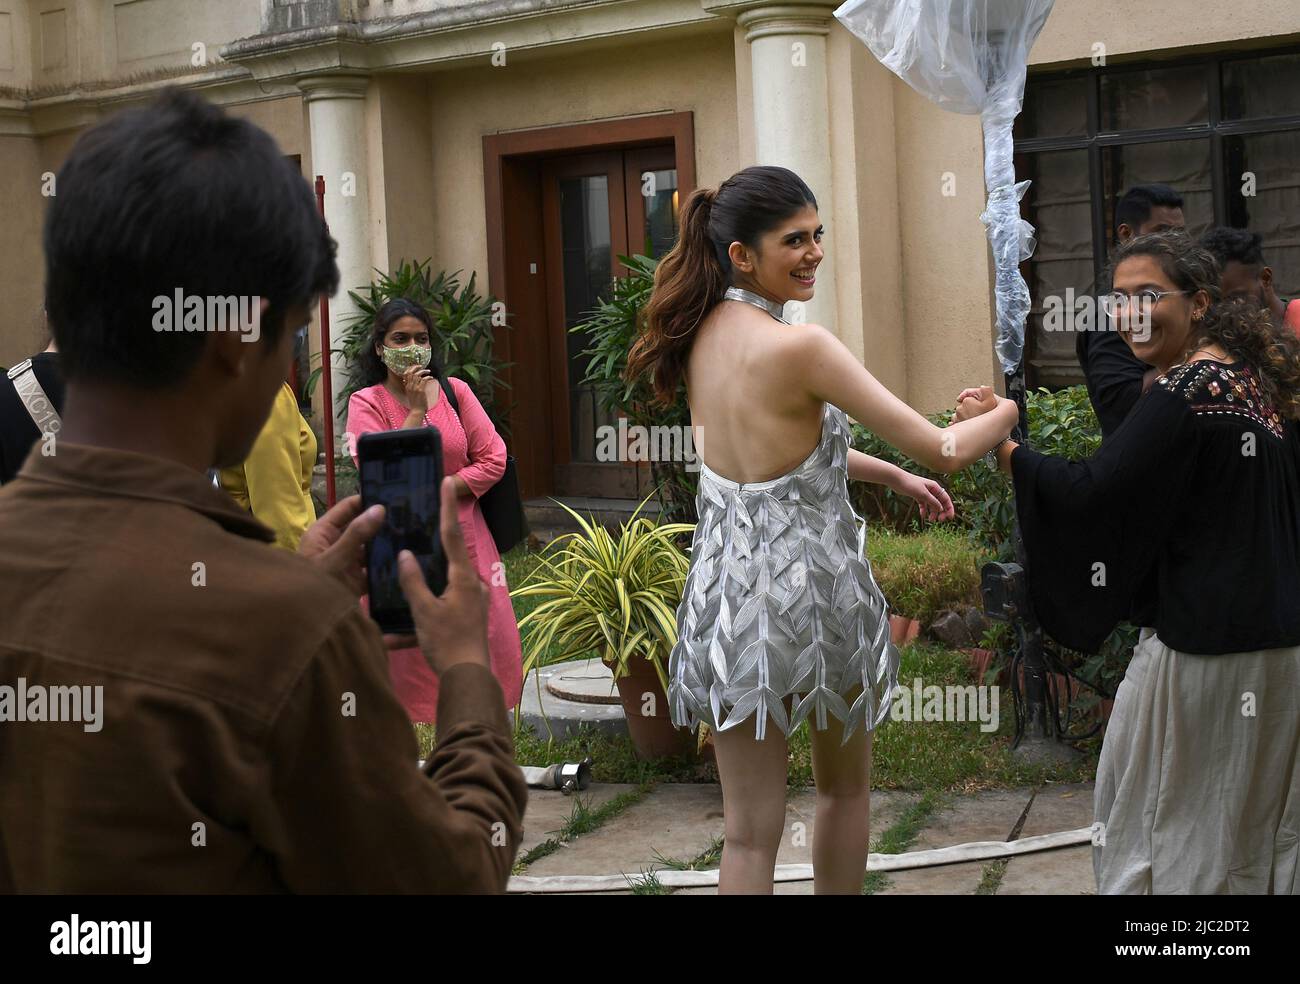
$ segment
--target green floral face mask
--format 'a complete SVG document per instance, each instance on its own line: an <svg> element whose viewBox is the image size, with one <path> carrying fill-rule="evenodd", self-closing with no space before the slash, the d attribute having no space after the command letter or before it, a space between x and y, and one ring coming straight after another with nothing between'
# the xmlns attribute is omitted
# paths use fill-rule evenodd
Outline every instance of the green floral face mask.
<svg viewBox="0 0 1300 984"><path fill-rule="evenodd" d="M398 374L402 374L410 367L416 365L423 367L428 365L432 354L432 346L423 346L412 343L408 345L399 347L392 347L384 346L381 350L381 357L384 364Z"/></svg>

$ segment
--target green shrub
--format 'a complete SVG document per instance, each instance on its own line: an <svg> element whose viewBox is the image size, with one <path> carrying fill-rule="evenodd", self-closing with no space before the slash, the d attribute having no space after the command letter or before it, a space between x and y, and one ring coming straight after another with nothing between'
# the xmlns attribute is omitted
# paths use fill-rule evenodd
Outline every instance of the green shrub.
<svg viewBox="0 0 1300 984"><path fill-rule="evenodd" d="M868 554L874 575L893 611L928 624L942 611L980 605L978 557L965 537L958 532L935 526L920 534L900 535L887 532L868 537Z"/></svg>
<svg viewBox="0 0 1300 984"><path fill-rule="evenodd" d="M855 422L853 426L853 446L858 450L890 462L911 472L937 480L950 491L956 511L955 524L966 530L979 555L1005 561L1013 558L1014 498L1008 477L980 462L950 476L932 474ZM1078 386L1052 392L1042 388L1026 395L1031 446L1046 454L1078 459L1090 456L1100 444L1100 430L1084 387ZM854 481L849 488L854 507L869 521L896 532L911 532L922 529L913 500L882 487ZM930 419L939 426L947 425L950 412L931 414Z"/></svg>
<svg viewBox="0 0 1300 984"><path fill-rule="evenodd" d="M391 273L378 272L377 280L348 294L359 310L357 315L344 329L341 347L332 351L341 357L349 370L355 370L357 359L368 343L377 311L391 298L406 298L426 308L434 324L434 352L446 375L468 383L498 429L504 434L503 412L494 406L498 387L509 388L500 375L509 364L494 358L493 298L478 294L474 273L463 287L459 280L460 272L430 274L430 260L415 263L403 259ZM336 398L345 399L363 385L355 374ZM321 372L318 365L307 381L307 392L311 395Z"/></svg>

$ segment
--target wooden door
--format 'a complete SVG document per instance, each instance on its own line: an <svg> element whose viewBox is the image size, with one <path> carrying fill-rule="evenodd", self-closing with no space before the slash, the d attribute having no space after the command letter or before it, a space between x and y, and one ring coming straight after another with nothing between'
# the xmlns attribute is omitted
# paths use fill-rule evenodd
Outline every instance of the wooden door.
<svg viewBox="0 0 1300 984"><path fill-rule="evenodd" d="M543 162L542 173L550 379L554 486L557 495L637 498L650 491L649 465L600 459L602 429L619 427L617 416L601 408L593 388L582 383L589 358L581 353L590 345L590 336L570 330L583 322L609 292L614 278L627 275L616 257L639 252L659 257L671 247L676 235L677 185L673 146L657 146L553 158Z"/></svg>

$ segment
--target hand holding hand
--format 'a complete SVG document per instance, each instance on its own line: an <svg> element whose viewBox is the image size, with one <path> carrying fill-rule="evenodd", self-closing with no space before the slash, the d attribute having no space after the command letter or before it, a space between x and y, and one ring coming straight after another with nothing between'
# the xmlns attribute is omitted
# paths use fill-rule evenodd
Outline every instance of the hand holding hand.
<svg viewBox="0 0 1300 984"><path fill-rule="evenodd" d="M957 408L950 422L956 422L972 418L988 412L996 408L1000 400L989 385L980 387L964 389L959 395L957 401Z"/></svg>

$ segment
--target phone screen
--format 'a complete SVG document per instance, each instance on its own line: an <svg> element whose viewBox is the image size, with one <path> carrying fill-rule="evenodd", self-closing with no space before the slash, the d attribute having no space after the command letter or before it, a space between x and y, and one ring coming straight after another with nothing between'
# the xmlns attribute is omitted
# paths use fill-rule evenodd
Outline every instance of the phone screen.
<svg viewBox="0 0 1300 984"><path fill-rule="evenodd" d="M439 533L442 459L439 433L431 427L363 435L358 442L358 462L363 509L378 503L385 507L385 524L367 547L367 570L370 614L385 632L406 633L414 630L410 610L399 583L397 559L400 550L410 550L415 556L433 593L441 595L446 585L446 564Z"/></svg>

